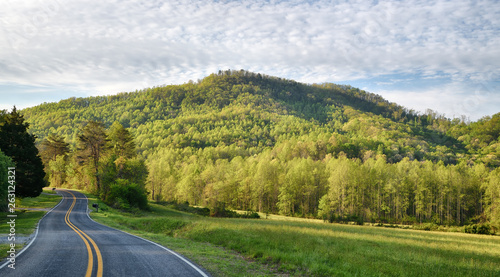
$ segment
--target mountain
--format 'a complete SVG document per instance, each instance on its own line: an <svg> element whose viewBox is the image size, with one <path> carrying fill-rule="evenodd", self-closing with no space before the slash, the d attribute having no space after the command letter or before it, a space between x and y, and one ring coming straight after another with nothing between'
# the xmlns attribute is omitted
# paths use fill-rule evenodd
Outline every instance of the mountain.
<svg viewBox="0 0 500 277"><path fill-rule="evenodd" d="M364 152L381 150L392 161L396 162L402 158L439 160L456 163L456 153L468 154L464 144L446 133L454 123L432 112L422 115L390 102L379 96L348 86L330 84L308 85L289 80L243 71L226 71L211 75L196 83L172 86L155 87L134 92L115 95L84 98L71 98L55 103L46 103L22 111L31 126L31 132L42 140L52 133L58 134L72 141L77 130L89 120L103 121L108 126L117 121L127 128L135 135L140 152L147 156L159 147L173 146L180 147L190 146L203 148L223 143L227 145L244 144L246 149L253 146L259 153L266 147L271 147L289 137L299 137L313 133L338 136L347 145L341 145L337 152L344 150L351 157L363 158Z"/></svg>
<svg viewBox="0 0 500 277"><path fill-rule="evenodd" d="M405 216L430 222L436 214L441 224L446 220L461 224L485 212L484 206L475 204L487 194L487 187L470 188L478 193L470 203L459 197L447 202L440 198L440 189L429 188L428 202L420 203L415 188L405 192L404 208L391 197L402 194L394 189L409 180L392 180L389 171L408 164L418 172L440 168L468 174L482 166L487 175L496 171L500 163L500 113L471 123L458 119L448 119L433 111L422 114L387 101L380 96L350 86L331 84L307 84L251 72L227 70L213 74L201 80L180 85L160 86L117 95L67 99L56 103L46 103L22 111L39 143L52 134L62 135L74 147L78 133L89 120L102 121L108 127L116 121L127 128L135 138L138 152L147 162L149 169L149 188L152 198L190 202L194 204L215 205L223 204L233 208L278 212L306 216L318 216L327 210L339 215L354 215L366 218L394 218L400 221ZM376 163L380 162L387 180L375 182L387 192L381 193L379 187L361 188L355 194L371 195L375 188L382 199L338 200L331 186L342 186L332 181L333 161L356 170L366 170L376 178ZM392 188L384 188L389 180L396 185ZM310 171L310 175L300 173L299 168ZM466 213L460 205L470 205ZM443 211L445 205L449 210L446 216ZM356 184L369 181L358 180ZM259 189L253 182L260 183Z"/></svg>

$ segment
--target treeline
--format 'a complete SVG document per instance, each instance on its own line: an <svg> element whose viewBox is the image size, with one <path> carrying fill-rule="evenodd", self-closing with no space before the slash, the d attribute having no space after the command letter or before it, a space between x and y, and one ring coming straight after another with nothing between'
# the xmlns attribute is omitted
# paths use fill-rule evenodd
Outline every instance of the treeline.
<svg viewBox="0 0 500 277"><path fill-rule="evenodd" d="M10 201L16 198L31 197L35 197L39 195L46 184L44 180L45 174L38 150L35 145L35 136L28 133L29 125L15 107L9 112L0 109L0 211L5 211L8 207L7 202L9 199L9 204L15 204Z"/></svg>
<svg viewBox="0 0 500 277"><path fill-rule="evenodd" d="M134 140L130 133L120 123L115 123L107 130L102 122L90 121L79 130L75 147L71 147L61 136L52 134L41 143L41 153L47 174L48 182L55 187L85 189L98 195L100 199L109 205L119 209L128 210L136 208L147 209L147 193L145 189L145 184L148 172L143 160L137 157Z"/></svg>
<svg viewBox="0 0 500 277"><path fill-rule="evenodd" d="M431 110L421 114L387 101L381 97L352 87L332 84L307 84L245 71L220 71L201 80L180 85L163 86L110 96L72 98L27 109L22 112L32 125L31 131L39 137L39 146L53 133L68 143L72 153L66 161L64 183L73 186L89 186L95 189L99 183L97 179L111 161L103 157L96 166L79 164L76 156L83 125L88 121L102 121L104 129L117 122L129 130L137 145L138 159L144 159L149 173L146 183L151 199L183 202L214 207L222 206L322 218L339 221L349 218L371 221L404 222L432 222L461 225L471 222L490 222L498 225L497 200L500 196L494 186L500 163L499 114L470 123L465 118L449 119ZM338 165L349 181L332 185ZM453 181L445 181L436 172L447 173ZM411 178L401 169L402 165L410 167ZM479 177L475 175L478 168L483 168L484 174ZM56 184L64 182L51 179ZM425 175L426 179L416 179Z"/></svg>
<svg viewBox="0 0 500 277"><path fill-rule="evenodd" d="M151 156L148 163L150 174L147 186L154 200L188 202L193 205L216 207L222 203L233 209L251 210L304 217L314 217L332 221L352 221L414 224L427 222L446 225L458 225L491 222L494 228L500 228L500 169L490 170L483 164L469 166L465 162L455 165L446 165L442 162L436 163L405 159L397 163L388 163L384 154L368 155L366 160L349 159L343 152L336 157L329 154L317 160L317 145L294 140L254 156L242 157L235 148L225 147L198 149L188 147L183 149L164 149Z"/></svg>

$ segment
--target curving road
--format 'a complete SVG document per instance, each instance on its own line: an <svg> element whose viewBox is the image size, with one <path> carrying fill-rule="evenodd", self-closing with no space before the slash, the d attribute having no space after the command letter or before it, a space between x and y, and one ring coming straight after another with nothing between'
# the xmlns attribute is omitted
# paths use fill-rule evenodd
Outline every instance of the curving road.
<svg viewBox="0 0 500 277"><path fill-rule="evenodd" d="M15 258L15 269L8 268L8 263L0 264L0 276L72 276L178 276L209 276L206 272L185 258L162 246L146 240L97 223L90 219L87 213L87 198L79 192L66 190L58 190L58 193L63 195L63 200L40 221L36 238L30 246L22 253Z"/></svg>

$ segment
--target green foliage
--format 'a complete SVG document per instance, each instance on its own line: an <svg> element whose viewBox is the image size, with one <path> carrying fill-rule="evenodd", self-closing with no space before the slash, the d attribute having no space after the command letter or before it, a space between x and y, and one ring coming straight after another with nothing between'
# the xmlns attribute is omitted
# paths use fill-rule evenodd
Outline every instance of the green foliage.
<svg viewBox="0 0 500 277"><path fill-rule="evenodd" d="M491 227L489 224L485 223L483 224L473 224L464 226L464 231L465 233L478 234L483 234L488 235L492 234Z"/></svg>
<svg viewBox="0 0 500 277"><path fill-rule="evenodd" d="M163 202L159 203L173 209L180 211L186 212L203 216L208 217L208 216L213 217L238 218L248 218L257 219L261 216L257 213L252 211L248 211L241 213L234 211L226 209L224 203L219 203L219 205L211 209L205 207L203 208L190 206L188 202L183 203L171 202Z"/></svg>
<svg viewBox="0 0 500 277"><path fill-rule="evenodd" d="M500 169L498 168L489 174L487 178L482 177L482 187L485 191L485 202L486 206L485 210L485 214L491 224L492 231L496 232L500 230Z"/></svg>
<svg viewBox="0 0 500 277"><path fill-rule="evenodd" d="M0 211L6 211L8 202L7 203L8 199L7 195L9 190L8 191L8 186L10 185L8 181L8 168L10 167L14 167L14 163L13 163L11 158L7 156L0 150Z"/></svg>
<svg viewBox="0 0 500 277"><path fill-rule="evenodd" d="M218 205L217 205L210 210L210 212L209 216L211 217L232 218L249 218L256 219L260 218L259 214L255 212L249 211L248 211L244 213L238 213L238 212L226 209L224 203L218 203Z"/></svg>
<svg viewBox="0 0 500 277"><path fill-rule="evenodd" d="M470 123L464 118L451 120L431 110L421 114L387 101L379 96L350 86L330 84L308 85L289 80L243 71L219 71L197 82L152 88L110 96L70 99L26 109L23 113L32 125L32 132L43 139L52 133L65 137L72 146L77 144L80 126L90 120L101 120L105 129L108 125L111 151L93 167L69 169L66 179L76 187L83 181L87 187L98 184L97 179L103 177L103 190L117 178L124 178L145 186L154 200L183 202L215 208L219 202L234 210L251 210L340 221L353 217L360 221L388 223L432 223L444 225L465 225L476 223L473 219L482 216L495 228L500 228L500 219L497 168L500 164L499 114ZM143 160L147 170L138 164L132 166L133 160ZM133 141L138 149L138 158L133 157ZM69 158L68 162L73 168L77 160Z"/></svg>
<svg viewBox="0 0 500 277"><path fill-rule="evenodd" d="M46 164L45 167L49 175L48 179L51 185L57 187L71 187L95 192L102 197L103 201L115 207L126 210L147 208L147 192L145 188L145 183L148 177L148 170L143 159L137 157L133 137L120 123L115 122L108 131L102 122L90 121L81 129L76 137L77 147L70 151L66 142L60 137L56 135L51 135L41 143L43 157Z"/></svg>
<svg viewBox="0 0 500 277"><path fill-rule="evenodd" d="M423 223L425 224L420 224L413 226L413 229L418 230L431 231L435 231L439 230L439 225L438 225L434 223Z"/></svg>
<svg viewBox="0 0 500 277"><path fill-rule="evenodd" d="M66 157L61 155L62 156L57 156L55 160L50 160L48 163L48 169L45 170L50 174L48 174L49 178L49 183L54 187L61 187L66 183L67 173L66 174L67 162Z"/></svg>
<svg viewBox="0 0 500 277"><path fill-rule="evenodd" d="M45 186L44 178L45 174L42 161L39 155L39 152L35 145L35 136L28 133L29 124L25 122L24 117L14 107L10 113L0 113L0 151L11 158L14 163L16 168L15 189L17 197L34 197L39 196ZM4 184L6 179L0 181Z"/></svg>
<svg viewBox="0 0 500 277"><path fill-rule="evenodd" d="M195 207L191 206L187 203L178 203L174 202L172 203L168 203L167 206L177 210L180 211L186 212L203 216L209 216L210 214L210 209L205 207L206 208ZM161 203L164 204L165 206L165 203Z"/></svg>
<svg viewBox="0 0 500 277"><path fill-rule="evenodd" d="M111 126L109 130L110 147L111 147L113 152L116 156L125 158L126 159L130 159L136 157L135 144L134 139L128 130L123 127L120 123L114 122Z"/></svg>
<svg viewBox="0 0 500 277"><path fill-rule="evenodd" d="M80 161L80 163L84 163L92 169L94 173L92 177L95 185L95 191L99 192L102 190L100 176L100 169L99 164L101 158L109 148L108 139L105 128L102 122L89 121L84 128L83 128L78 136L78 140L77 157Z"/></svg>
<svg viewBox="0 0 500 277"><path fill-rule="evenodd" d="M141 186L123 179L117 179L115 183L110 186L108 192L100 196L103 201L107 204L115 208L123 210L130 210L136 208L144 210L148 208L147 195Z"/></svg>
<svg viewBox="0 0 500 277"><path fill-rule="evenodd" d="M56 160L58 156L66 156L69 152L69 143L65 142L64 138L59 135L51 134L41 143L41 154L44 163L48 163L48 161L52 161Z"/></svg>

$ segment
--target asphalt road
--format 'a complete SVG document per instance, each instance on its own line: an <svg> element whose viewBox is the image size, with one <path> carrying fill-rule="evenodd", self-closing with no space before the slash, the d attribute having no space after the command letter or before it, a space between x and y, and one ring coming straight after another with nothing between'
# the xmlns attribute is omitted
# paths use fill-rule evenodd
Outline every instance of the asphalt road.
<svg viewBox="0 0 500 277"><path fill-rule="evenodd" d="M87 198L82 194L76 191L58 190L64 197L60 204L44 217L40 222L37 236L31 245L15 259L15 269L9 268L7 263L0 264L0 276L51 276L148 276L209 276L203 269L183 257L164 247L138 237L127 234L92 221L87 213Z"/></svg>

